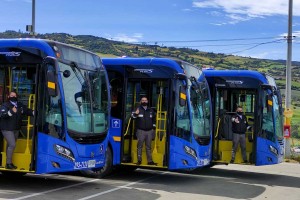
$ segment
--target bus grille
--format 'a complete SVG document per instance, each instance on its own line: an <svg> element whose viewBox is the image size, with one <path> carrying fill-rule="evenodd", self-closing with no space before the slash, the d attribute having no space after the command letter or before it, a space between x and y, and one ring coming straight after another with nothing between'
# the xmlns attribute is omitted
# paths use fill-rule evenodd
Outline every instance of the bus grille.
<svg viewBox="0 0 300 200"><path fill-rule="evenodd" d="M279 144L282 145L284 145L284 140L282 139L277 139Z"/></svg>
<svg viewBox="0 0 300 200"><path fill-rule="evenodd" d="M102 143L105 139L107 135L108 134L103 134L105 135L92 136L78 137L74 137L73 139L80 144L98 144Z"/></svg>
<svg viewBox="0 0 300 200"><path fill-rule="evenodd" d="M197 144L203 145L204 145L204 146L209 144L210 142L210 137L200 137L196 135L194 135L195 140L199 143Z"/></svg>

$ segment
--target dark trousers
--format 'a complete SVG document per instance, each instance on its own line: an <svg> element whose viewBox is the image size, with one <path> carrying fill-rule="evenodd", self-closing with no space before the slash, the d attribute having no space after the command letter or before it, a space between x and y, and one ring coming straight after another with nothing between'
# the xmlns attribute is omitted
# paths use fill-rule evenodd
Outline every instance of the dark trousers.
<svg viewBox="0 0 300 200"><path fill-rule="evenodd" d="M18 138L19 132L19 130L10 131L4 130L2 130L2 133L4 137L7 142L6 157L6 164L11 164L12 162L12 157L14 150L16 146L16 142Z"/></svg>
<svg viewBox="0 0 300 200"><path fill-rule="evenodd" d="M153 130L146 131L138 129L137 130L137 140L138 138L137 147L137 155L138 161L142 161L142 152L143 144L145 141L146 148L147 160L148 162L152 162L151 148L152 136Z"/></svg>
<svg viewBox="0 0 300 200"><path fill-rule="evenodd" d="M245 161L247 160L246 151L246 139L245 134L241 134L233 133L233 139L232 156L232 160L235 160L235 157L238 146L240 143L242 154L243 160Z"/></svg>

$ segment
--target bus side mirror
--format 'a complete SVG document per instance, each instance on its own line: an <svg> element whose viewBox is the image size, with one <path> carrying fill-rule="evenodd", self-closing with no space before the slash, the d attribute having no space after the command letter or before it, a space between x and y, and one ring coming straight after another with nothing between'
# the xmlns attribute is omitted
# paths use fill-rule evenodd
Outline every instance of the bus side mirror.
<svg viewBox="0 0 300 200"><path fill-rule="evenodd" d="M63 73L63 76L66 78L70 77L71 73L69 70L65 70Z"/></svg>
<svg viewBox="0 0 300 200"><path fill-rule="evenodd" d="M181 106L185 106L186 104L186 95L185 88L182 86L180 86L179 91L179 105Z"/></svg>
<svg viewBox="0 0 300 200"><path fill-rule="evenodd" d="M48 70L47 73L47 88L49 96L54 97L58 96L57 95L57 83L55 73L56 72Z"/></svg>

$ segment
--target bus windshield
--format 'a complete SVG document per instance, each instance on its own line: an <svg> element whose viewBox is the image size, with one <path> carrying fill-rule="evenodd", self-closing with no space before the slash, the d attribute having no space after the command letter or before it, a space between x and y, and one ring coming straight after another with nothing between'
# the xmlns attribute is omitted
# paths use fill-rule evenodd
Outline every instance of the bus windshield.
<svg viewBox="0 0 300 200"><path fill-rule="evenodd" d="M65 97L67 120L67 126L68 130L78 133L85 134L98 134L102 133L106 131L108 127L107 119L108 109L107 104L108 100L106 80L104 71L91 71L87 70L60 62L60 70L64 72L66 70L70 72L69 76L62 76L63 88L64 93Z"/></svg>
<svg viewBox="0 0 300 200"><path fill-rule="evenodd" d="M282 140L283 138L283 117L282 113L279 112L281 111L280 108L278 98L275 94L273 97L274 114L275 122L275 133L277 137L277 139Z"/></svg>
<svg viewBox="0 0 300 200"><path fill-rule="evenodd" d="M209 111L210 110L209 105L209 99L207 95L205 95L205 91L206 89L207 88L203 87L204 90L201 90L203 89L192 86L191 86L190 90L192 117L192 122L193 132L196 140L200 137L206 136L210 136L210 126L209 122L210 118ZM202 85L201 86L205 86L205 82L204 82L200 84Z"/></svg>

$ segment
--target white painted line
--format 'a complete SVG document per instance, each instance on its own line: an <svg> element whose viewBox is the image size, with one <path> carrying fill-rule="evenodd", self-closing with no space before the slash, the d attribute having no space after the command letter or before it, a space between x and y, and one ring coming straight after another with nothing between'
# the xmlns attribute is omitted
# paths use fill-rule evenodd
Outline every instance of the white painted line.
<svg viewBox="0 0 300 200"><path fill-rule="evenodd" d="M125 185L116 187L116 188L105 191L92 195L82 198L78 199L79 200L85 200L100 196L105 194L113 192L127 187L133 185L147 180L155 177L158 176L168 173L170 172L164 172L159 174L158 174L154 176L149 177L141 180L129 183Z"/></svg>
<svg viewBox="0 0 300 200"><path fill-rule="evenodd" d="M29 195L25 196L12 199L9 200L20 200L29 198L34 197L45 194L61 190L66 189L77 186L92 182L99 181L99 179L94 179L92 180L91 180L75 184L71 185L58 188L42 192L38 193L36 193Z"/></svg>

